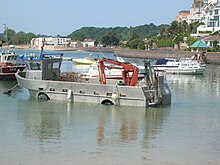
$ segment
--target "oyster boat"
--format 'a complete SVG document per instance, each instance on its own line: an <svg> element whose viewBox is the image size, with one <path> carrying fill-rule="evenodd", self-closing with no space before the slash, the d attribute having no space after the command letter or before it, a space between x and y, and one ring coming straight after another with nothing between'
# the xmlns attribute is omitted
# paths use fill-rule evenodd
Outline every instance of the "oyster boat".
<svg viewBox="0 0 220 165"><path fill-rule="evenodd" d="M99 78L95 79L86 78L83 74L78 73L70 72L61 73L60 69L62 61L62 58L45 58L40 61L28 61L26 65L27 67L26 72L17 72L15 75L19 85L29 90L30 95L40 99L51 100L65 100L69 101L76 102L103 104L109 104L123 106L136 106L147 107L153 105L171 105L171 94L170 90L168 86L164 81L164 77L162 76L155 77L151 70L150 62L145 64L146 71L145 74L145 78L138 82L138 68L132 65L121 62L103 58L104 59L99 59ZM123 69L122 74L123 80L112 80L106 79L106 76L104 70L106 66L105 63L109 63L120 66L118 68ZM117 68L116 66L113 68Z"/></svg>
<svg viewBox="0 0 220 165"><path fill-rule="evenodd" d="M14 52L6 51L4 53L4 51L0 53L0 79L15 79L15 74L18 70L22 71L25 67L25 65L19 64L18 65L17 60L18 54L17 56Z"/></svg>

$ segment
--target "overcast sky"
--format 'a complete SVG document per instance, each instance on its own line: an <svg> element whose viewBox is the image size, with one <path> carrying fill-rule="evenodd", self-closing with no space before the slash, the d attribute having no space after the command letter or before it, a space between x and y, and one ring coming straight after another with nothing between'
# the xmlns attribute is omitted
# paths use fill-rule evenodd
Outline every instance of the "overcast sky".
<svg viewBox="0 0 220 165"><path fill-rule="evenodd" d="M67 35L82 27L92 26L96 27L135 26L152 23L157 25L164 24L170 24L176 17L179 11L184 10L189 10L193 0L0 0L1 7L0 10L0 21L7 24L8 28L13 29L17 32L21 31L28 32L32 32L36 34L43 34L56 36L57 34L62 35ZM0 27L0 33L4 30L2 24Z"/></svg>

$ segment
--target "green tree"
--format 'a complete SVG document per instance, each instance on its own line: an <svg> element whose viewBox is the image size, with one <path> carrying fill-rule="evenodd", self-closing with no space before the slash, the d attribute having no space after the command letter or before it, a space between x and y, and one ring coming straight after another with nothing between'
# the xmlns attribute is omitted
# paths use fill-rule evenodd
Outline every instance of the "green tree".
<svg viewBox="0 0 220 165"><path fill-rule="evenodd" d="M9 29L7 28L5 29L3 35L4 33L4 42L7 44L11 44L12 42L12 38L16 33L13 29Z"/></svg>
<svg viewBox="0 0 220 165"><path fill-rule="evenodd" d="M128 47L131 49L137 49L144 50L145 49L145 45L142 39L140 39L140 37L136 34L138 33L133 33L132 37L130 39L126 45Z"/></svg>
<svg viewBox="0 0 220 165"><path fill-rule="evenodd" d="M107 47L105 46L117 46L119 44L119 40L116 36L116 34L112 31L108 31L101 39L101 44L102 42L103 46Z"/></svg>
<svg viewBox="0 0 220 165"><path fill-rule="evenodd" d="M215 40L214 42L213 40L213 48L215 48L215 50L219 50L219 44L218 46L219 42Z"/></svg>
<svg viewBox="0 0 220 165"><path fill-rule="evenodd" d="M199 39L197 39L193 37L189 36L189 38L188 36L186 42L188 46L190 46L198 40Z"/></svg>
<svg viewBox="0 0 220 165"><path fill-rule="evenodd" d="M180 43L183 43L183 38L185 38L181 35L178 35L174 37L172 41L174 45L175 43L178 47L178 50L180 50Z"/></svg>

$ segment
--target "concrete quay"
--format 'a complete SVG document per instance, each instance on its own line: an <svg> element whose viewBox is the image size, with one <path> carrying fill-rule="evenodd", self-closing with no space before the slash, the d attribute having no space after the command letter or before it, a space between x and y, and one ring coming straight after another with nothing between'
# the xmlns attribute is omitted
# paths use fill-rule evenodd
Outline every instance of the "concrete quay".
<svg viewBox="0 0 220 165"><path fill-rule="evenodd" d="M99 48L93 47L95 48L78 48L77 50L85 51L98 52L109 53L113 53L118 56L123 57L130 58L149 59L171 58L177 58L175 59L186 58L190 58L193 56L194 56L199 53L201 56L201 57L205 63L218 64L220 65L220 52L206 52L204 57L203 55L203 51L199 52L184 51L180 51L171 49L166 49L148 50L133 50L129 49L111 48Z"/></svg>
<svg viewBox="0 0 220 165"><path fill-rule="evenodd" d="M118 49L114 49L114 52L117 56L131 58L152 59L169 58L174 58L178 59L183 58L190 58L195 55L199 53L204 62L214 64L220 64L220 52L206 52L204 57L203 55L202 57L203 52L195 52L187 51L169 50L136 50Z"/></svg>

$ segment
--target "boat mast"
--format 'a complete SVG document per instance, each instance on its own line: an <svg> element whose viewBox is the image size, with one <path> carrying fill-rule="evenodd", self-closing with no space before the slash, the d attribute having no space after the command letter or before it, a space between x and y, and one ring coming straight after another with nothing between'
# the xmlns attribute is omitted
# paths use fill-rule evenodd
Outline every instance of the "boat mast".
<svg viewBox="0 0 220 165"><path fill-rule="evenodd" d="M6 23L1 24L4 26L5 32L5 42L8 49L8 41L7 32L8 28Z"/></svg>

